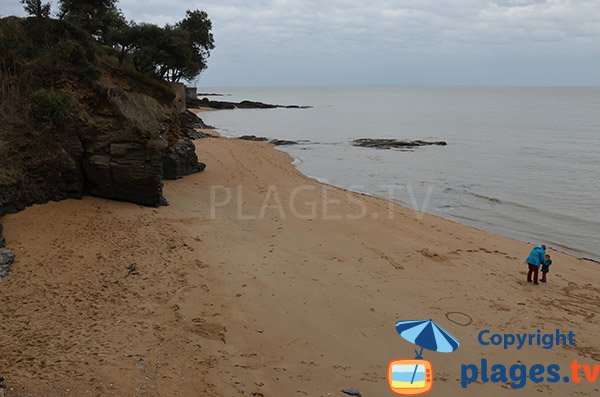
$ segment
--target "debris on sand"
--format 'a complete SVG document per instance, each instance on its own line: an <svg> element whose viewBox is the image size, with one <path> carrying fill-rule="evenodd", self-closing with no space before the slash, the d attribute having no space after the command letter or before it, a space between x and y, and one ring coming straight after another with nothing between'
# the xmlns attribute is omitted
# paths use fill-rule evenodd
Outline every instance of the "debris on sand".
<svg viewBox="0 0 600 397"><path fill-rule="evenodd" d="M352 396L361 397L362 397L362 394L356 389L352 387L348 387L350 388L345 388L340 391L345 394Z"/></svg>

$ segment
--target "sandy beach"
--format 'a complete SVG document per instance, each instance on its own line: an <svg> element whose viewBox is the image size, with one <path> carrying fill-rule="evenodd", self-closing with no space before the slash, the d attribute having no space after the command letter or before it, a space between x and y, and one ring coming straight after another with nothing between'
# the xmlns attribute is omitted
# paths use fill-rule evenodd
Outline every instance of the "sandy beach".
<svg viewBox="0 0 600 397"><path fill-rule="evenodd" d="M548 283L537 286L526 284L524 260L532 245L417 212L386 201L324 185L297 172L290 157L265 143L221 138L196 140L198 156L208 166L204 172L165 184L165 195L171 206L156 209L90 197L35 206L4 218L5 238L18 257L8 277L0 281L0 368L8 383L7 396L342 396L341 388L354 387L366 397L392 395L385 380L388 360L414 357L414 346L400 338L393 327L397 320L433 319L459 339L461 347L452 354L425 352L434 367L434 396L454 396L460 392L471 396L598 395L599 386L586 383L530 384L520 392L503 383L474 384L460 390L460 364L478 363L484 357L496 363L558 364L567 369L573 358L591 365L600 360L599 323L600 265L552 251L554 262ZM497 333L552 331L575 332L578 347L527 347L521 350L479 345L476 335L485 328Z"/></svg>

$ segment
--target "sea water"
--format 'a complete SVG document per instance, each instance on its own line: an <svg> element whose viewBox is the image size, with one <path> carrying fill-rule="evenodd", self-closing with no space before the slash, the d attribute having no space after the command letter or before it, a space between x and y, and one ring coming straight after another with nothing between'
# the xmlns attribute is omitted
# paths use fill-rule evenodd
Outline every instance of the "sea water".
<svg viewBox="0 0 600 397"><path fill-rule="evenodd" d="M210 97L217 100L238 101L245 99L287 105L311 105L311 109L232 110L202 113L201 118L228 136L251 134L272 138L307 141L300 145L279 147L295 158L298 169L305 174L335 185L395 200L408 206L493 232L536 243L542 243L581 256L600 260L600 88L542 88L514 87L508 88L430 87L328 87L324 88L263 88L251 89L211 88L209 92L224 93L225 97ZM356 138L389 138L446 141L449 145L421 147L411 151L389 150L355 147L351 143Z"/></svg>

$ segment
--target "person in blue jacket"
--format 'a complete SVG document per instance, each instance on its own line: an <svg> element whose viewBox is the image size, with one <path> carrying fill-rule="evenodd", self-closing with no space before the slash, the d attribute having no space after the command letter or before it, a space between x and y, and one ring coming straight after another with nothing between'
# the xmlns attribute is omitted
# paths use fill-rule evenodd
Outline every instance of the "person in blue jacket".
<svg viewBox="0 0 600 397"><path fill-rule="evenodd" d="M532 282L536 285L538 285L538 278L540 267L546 264L545 254L546 248L545 244L540 246L534 246L534 247L527 258L526 261L529 267L527 278L527 282ZM533 280L531 279L533 275Z"/></svg>

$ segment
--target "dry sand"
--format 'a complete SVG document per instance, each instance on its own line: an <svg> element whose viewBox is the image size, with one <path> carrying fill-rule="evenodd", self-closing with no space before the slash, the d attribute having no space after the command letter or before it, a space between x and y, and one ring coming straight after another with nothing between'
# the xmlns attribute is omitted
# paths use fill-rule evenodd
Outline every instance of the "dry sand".
<svg viewBox="0 0 600 397"><path fill-rule="evenodd" d="M340 388L353 386L367 397L392 395L386 384L386 365L393 358L413 358L413 346L397 335L393 324L400 319L433 319L461 340L462 346L453 354L426 352L425 357L434 364L435 382L431 396L479 396L552 395L598 395L598 385L530 384L518 393L505 384L473 384L463 393L458 383L460 364L478 362L481 357L509 365L518 362L568 365L575 358L593 365L599 358L599 265L555 252L548 284L536 286L526 284L524 259L531 246L432 216L420 214L382 200L323 185L296 172L289 156L264 143L222 139L205 139L196 142L200 159L209 165L203 173L165 184L165 194L172 205L157 209L93 198L34 206L18 214L5 217L5 236L18 257L9 276L0 282L0 370L7 378L10 396L341 396ZM496 332L531 332L558 328L576 333L578 348L528 348L520 352L480 346L475 339L478 331L488 328ZM211 189L216 184L233 189L231 204L216 209L214 220L211 214ZM247 219L260 214L265 197L269 198L262 219ZM311 203L316 203L316 216L307 217ZM289 196L302 217L292 215ZM217 199L224 198L224 189L217 188ZM367 215L355 219L364 205ZM323 201L329 201L325 217Z"/></svg>

